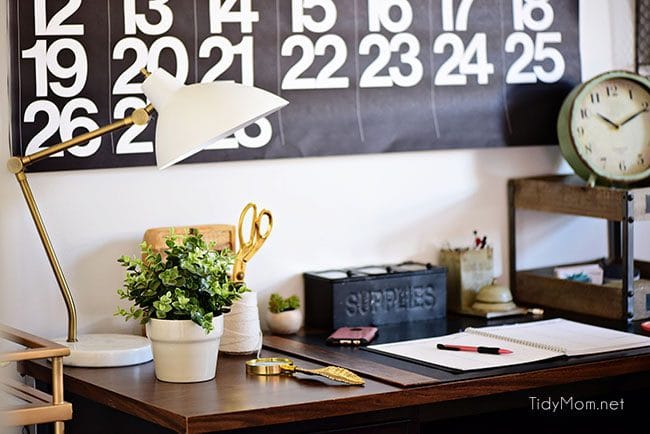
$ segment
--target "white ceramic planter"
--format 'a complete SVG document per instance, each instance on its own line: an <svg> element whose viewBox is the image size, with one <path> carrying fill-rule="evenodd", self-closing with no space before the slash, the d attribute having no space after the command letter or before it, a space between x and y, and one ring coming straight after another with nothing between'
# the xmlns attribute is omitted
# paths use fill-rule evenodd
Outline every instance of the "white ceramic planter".
<svg viewBox="0 0 650 434"><path fill-rule="evenodd" d="M214 330L208 334L199 326L190 320L169 320L151 319L146 325L147 335L152 342L155 376L162 381L180 383L186 383L207 381L215 378L220 339L223 333L224 325L223 314L213 319Z"/></svg>
<svg viewBox="0 0 650 434"><path fill-rule="evenodd" d="M297 332L300 328L302 323L303 317L302 312L298 309L287 311L277 313L273 313L267 310L267 322L270 329L273 333L282 334L292 334Z"/></svg>

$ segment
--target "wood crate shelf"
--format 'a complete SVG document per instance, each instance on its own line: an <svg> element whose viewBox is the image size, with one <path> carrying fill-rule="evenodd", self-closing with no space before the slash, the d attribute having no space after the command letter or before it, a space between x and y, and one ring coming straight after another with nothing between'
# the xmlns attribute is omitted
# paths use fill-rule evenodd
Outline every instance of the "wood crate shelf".
<svg viewBox="0 0 650 434"><path fill-rule="evenodd" d="M53 422L55 434L62 434L64 430L63 422L72 418L72 404L63 401L63 369L62 358L70 353L69 348L7 326L0 325L0 338L4 339L24 347L24 349L0 354L0 362L18 362L41 359L51 359L52 371L52 395L43 392L12 379L3 379L0 388L1 392L9 397L0 409L0 417L4 423L10 426L18 426Z"/></svg>
<svg viewBox="0 0 650 434"><path fill-rule="evenodd" d="M554 276L553 267L517 271L515 286L520 289L517 296L517 302L525 306L534 306L541 305L545 307L616 320L624 318L626 314L623 310L621 305L622 283L615 285L600 285L559 279ZM650 276L641 272L642 278L634 283L634 317L643 318L646 311L644 300L650 293ZM648 265L637 260L636 264ZM596 260L587 262L592 263L600 262Z"/></svg>
<svg viewBox="0 0 650 434"><path fill-rule="evenodd" d="M575 176L554 175L548 176L513 179L508 182L508 215L510 274L510 284L515 300L522 305L535 305L606 318L630 321L650 317L650 297L648 289L650 282L650 263L634 260L633 239L634 223L641 220L650 220L650 187L645 186L632 188L592 187ZM517 269L516 238L516 214L519 209L606 219L608 224L609 258L590 262L600 262L620 272L620 284L595 285L554 278L553 267L542 269L521 271ZM634 282L634 270L640 270L642 281Z"/></svg>
<svg viewBox="0 0 650 434"><path fill-rule="evenodd" d="M636 220L650 220L650 187L629 189L602 187L591 187L575 176L561 175L515 179L510 180L510 187L513 191L512 207L516 208L606 219L610 221L622 221L630 217ZM632 202L631 213L627 213L627 202Z"/></svg>

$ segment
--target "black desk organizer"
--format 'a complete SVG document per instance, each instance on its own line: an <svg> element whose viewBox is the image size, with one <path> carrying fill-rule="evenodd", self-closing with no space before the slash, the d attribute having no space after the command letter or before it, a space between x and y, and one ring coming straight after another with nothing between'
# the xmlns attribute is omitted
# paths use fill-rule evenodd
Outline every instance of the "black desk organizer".
<svg viewBox="0 0 650 434"><path fill-rule="evenodd" d="M377 325L444 318L446 313L446 269L428 264L406 262L401 264L372 266L304 273L305 295L305 324L307 328L332 330L344 326L360 326Z"/></svg>

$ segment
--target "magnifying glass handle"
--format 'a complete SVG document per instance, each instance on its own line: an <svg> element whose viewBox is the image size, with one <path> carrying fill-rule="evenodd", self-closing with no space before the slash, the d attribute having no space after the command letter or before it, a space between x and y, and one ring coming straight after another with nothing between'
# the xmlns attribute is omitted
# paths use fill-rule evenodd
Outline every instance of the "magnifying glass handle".
<svg viewBox="0 0 650 434"><path fill-rule="evenodd" d="M334 381L340 382L351 385L364 385L364 380L360 377L352 372L344 368L333 366L329 366L317 369L307 369L298 367L294 365L282 365L281 368L284 373L293 373L298 372L310 375L316 375L324 377Z"/></svg>

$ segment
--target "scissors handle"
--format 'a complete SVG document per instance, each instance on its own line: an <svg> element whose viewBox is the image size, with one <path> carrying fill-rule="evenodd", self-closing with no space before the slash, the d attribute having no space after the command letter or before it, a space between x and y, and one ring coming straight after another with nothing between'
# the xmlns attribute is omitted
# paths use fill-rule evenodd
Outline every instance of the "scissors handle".
<svg viewBox="0 0 650 434"><path fill-rule="evenodd" d="M255 221L256 231L260 239L266 240L270 234L272 229L273 223L273 217L270 211L263 209L258 216ZM262 220L264 216L267 219L266 223L266 230L262 233Z"/></svg>
<svg viewBox="0 0 650 434"><path fill-rule="evenodd" d="M244 250L244 247L251 247L255 240L256 230L257 206L253 203L248 203L243 209L240 215L238 225L238 233L240 245L240 251ZM249 210L252 210L252 220L250 228L249 235L247 239L244 238L243 231L244 223Z"/></svg>
<svg viewBox="0 0 650 434"><path fill-rule="evenodd" d="M272 214L266 209L262 210L258 216L257 211L257 206L252 203L248 203L241 212L238 227L238 233L240 245L239 249L236 255L232 276L234 282L244 282L246 264L261 247L270 234L272 229L273 221ZM244 238L244 223L248 214L252 210L250 229L248 239ZM262 224L265 223L266 229L262 232ZM264 222L264 218L266 218L266 222Z"/></svg>
<svg viewBox="0 0 650 434"><path fill-rule="evenodd" d="M246 261L250 260L255 253L260 249L270 234L272 229L272 221L273 223L272 214L264 208L259 215L255 216L252 226L251 231L252 236L251 237L252 241L249 240L249 242L244 251L244 260ZM262 217L266 217L266 229L262 234L261 230L262 222Z"/></svg>

